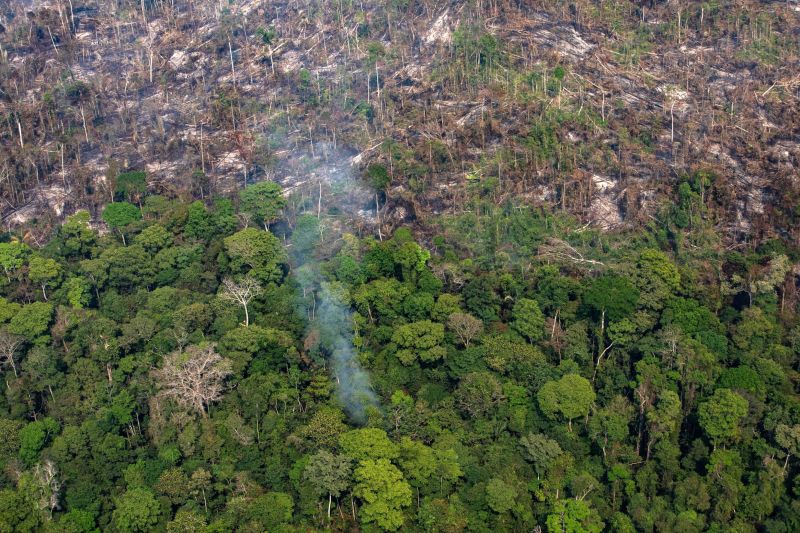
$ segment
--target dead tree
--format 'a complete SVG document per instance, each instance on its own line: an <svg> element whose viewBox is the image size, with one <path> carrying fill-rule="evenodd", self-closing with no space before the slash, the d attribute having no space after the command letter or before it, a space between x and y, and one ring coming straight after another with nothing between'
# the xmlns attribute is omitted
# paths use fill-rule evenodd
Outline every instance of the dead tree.
<svg viewBox="0 0 800 533"><path fill-rule="evenodd" d="M15 377L18 377L18 373L16 367L14 357L19 347L23 341L22 337L17 336L10 333L6 330L0 330L0 364L5 365L10 365L14 372Z"/></svg>
<svg viewBox="0 0 800 533"><path fill-rule="evenodd" d="M230 278L223 279L223 289L219 296L224 300L240 304L244 308L245 314L245 326L249 326L249 316L248 305L250 301L261 293L263 289L258 281L250 277L245 277L237 282Z"/></svg>
<svg viewBox="0 0 800 533"><path fill-rule="evenodd" d="M482 331L483 325L482 321L469 314L457 312L451 314L448 319L447 325L456 335L461 341L465 348L468 348L472 339L479 335Z"/></svg>
<svg viewBox="0 0 800 533"><path fill-rule="evenodd" d="M208 406L221 398L225 389L225 379L232 373L230 362L222 358L215 350L215 345L208 345L203 347L195 346L188 347L184 352L176 351L166 356L162 367L154 372L159 385L161 395L173 399L179 404L197 411L206 419Z"/></svg>

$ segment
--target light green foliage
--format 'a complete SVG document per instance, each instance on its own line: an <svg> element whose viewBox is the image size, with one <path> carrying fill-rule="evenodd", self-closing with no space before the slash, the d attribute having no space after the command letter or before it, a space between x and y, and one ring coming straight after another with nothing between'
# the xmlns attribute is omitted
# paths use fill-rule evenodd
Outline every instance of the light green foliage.
<svg viewBox="0 0 800 533"><path fill-rule="evenodd" d="M11 302L4 298L0 296L0 323L4 323L8 322L17 315L22 306L15 302Z"/></svg>
<svg viewBox="0 0 800 533"><path fill-rule="evenodd" d="M282 492L267 492L253 500L249 507L248 518L255 521L262 531L275 531L283 524L287 523L291 520L294 507L294 503L290 495Z"/></svg>
<svg viewBox="0 0 800 533"><path fill-rule="evenodd" d="M43 302L34 302L30 304L22 306L10 321L8 329L11 333L22 336L31 341L35 341L39 337L46 335L53 315L53 305Z"/></svg>
<svg viewBox="0 0 800 533"><path fill-rule="evenodd" d="M437 471L437 465L436 456L434 450L420 442L411 439L407 437L403 437L400 443L400 456L398 460L400 467L413 486L418 487L424 486L427 481Z"/></svg>
<svg viewBox="0 0 800 533"><path fill-rule="evenodd" d="M133 488L124 493L116 502L116 508L113 513L113 524L117 531L128 533L148 532L157 524L161 511L160 506L152 492L144 488Z"/></svg>
<svg viewBox="0 0 800 533"><path fill-rule="evenodd" d="M514 306L513 316L514 316L513 326L515 330L532 342L534 342L542 338L544 325L545 321L544 316L536 300L525 298L521 298Z"/></svg>
<svg viewBox="0 0 800 533"><path fill-rule="evenodd" d="M399 247L395 253L395 261L401 266L404 280L412 281L416 280L418 276L426 267L427 262L430 258L430 252L424 249L414 242L405 242Z"/></svg>
<svg viewBox="0 0 800 533"><path fill-rule="evenodd" d="M39 456L39 452L49 443L55 434L57 434L60 428L58 423L54 420L50 418L45 418L39 421L35 421L28 424L19 431L19 456L22 461L29 466L36 462Z"/></svg>
<svg viewBox="0 0 800 533"><path fill-rule="evenodd" d="M12 273L14 273L23 266L27 257L31 251L27 245L19 241L14 240L10 242L4 242L0 243L0 264L9 281Z"/></svg>
<svg viewBox="0 0 800 533"><path fill-rule="evenodd" d="M59 520L57 525L58 529L64 533L100 533L100 531L96 526L95 516L91 512L79 509L73 509L62 516Z"/></svg>
<svg viewBox="0 0 800 533"><path fill-rule="evenodd" d="M779 446L784 449L787 453L793 456L800 456L800 424L796 424L791 426L784 424L777 424L775 431L775 439Z"/></svg>
<svg viewBox="0 0 800 533"><path fill-rule="evenodd" d="M282 209L286 206L286 201L283 196L281 186L274 182L265 181L255 184L249 186L239 192L240 204L240 210L249 214L266 229L267 225L276 220L280 214Z"/></svg>
<svg viewBox="0 0 800 533"><path fill-rule="evenodd" d="M633 407L629 401L624 397L619 395L612 398L608 405L601 408L594 412L589 423L589 433L592 439L605 451L609 445L622 442L628 437L629 431L629 425L633 416Z"/></svg>
<svg viewBox="0 0 800 533"><path fill-rule="evenodd" d="M412 291L411 287L395 279L387 280L379 279L363 285L354 292L353 299L357 309L363 316L369 317L371 321L378 321L387 324L392 322L402 315L402 303Z"/></svg>
<svg viewBox="0 0 800 533"><path fill-rule="evenodd" d="M325 450L321 450L315 454L309 457L303 472L303 477L311 486L311 490L318 496L330 496L338 498L349 487L352 467L349 459L343 456L337 456Z"/></svg>
<svg viewBox="0 0 800 533"><path fill-rule="evenodd" d="M129 246L108 248L102 252L99 259L102 263L88 265L98 280L105 277L111 286L124 290L129 290L134 286L141 284L147 285L151 283L156 272L152 261L149 255L140 245L133 244Z"/></svg>
<svg viewBox="0 0 800 533"><path fill-rule="evenodd" d="M41 530L42 520L42 516L40 512L23 492L9 489L2 489L0 492L0 531L6 532L32 533Z"/></svg>
<svg viewBox="0 0 800 533"><path fill-rule="evenodd" d="M45 298L47 298L46 292L46 288L56 283L61 274L61 267L53 258L44 258L38 255L34 255L29 260L28 271L29 278L32 282L41 286Z"/></svg>
<svg viewBox="0 0 800 533"><path fill-rule="evenodd" d="M173 235L162 226L157 224L144 228L136 237L134 242L142 246L147 251L151 253L155 253L162 249L169 247L173 244Z"/></svg>
<svg viewBox="0 0 800 533"><path fill-rule="evenodd" d="M141 213L138 207L127 202L115 202L107 205L103 212L102 217L105 222L111 227L115 229L120 229L125 227L137 220L141 219Z"/></svg>
<svg viewBox="0 0 800 533"><path fill-rule="evenodd" d="M591 508L587 502L575 499L564 499L556 502L553 507L552 511L547 517L546 523L548 533L598 533L603 530L604 524L596 512Z"/></svg>
<svg viewBox="0 0 800 533"><path fill-rule="evenodd" d="M445 349L440 345L444 339L444 324L434 323L428 320L416 322L398 327L391 339L400 347L396 355L404 365L411 365L418 357L422 362L431 363L441 359L445 356Z"/></svg>
<svg viewBox="0 0 800 533"><path fill-rule="evenodd" d="M659 310L663 308L666 301L678 291L681 281L678 269L668 256L659 250L648 249L641 252L637 260L637 267L634 278L641 295L641 304L648 309Z"/></svg>
<svg viewBox="0 0 800 533"><path fill-rule="evenodd" d="M455 313L462 312L461 306L461 298L457 295L445 293L438 297L431 313L433 320L443 323L451 314Z"/></svg>
<svg viewBox="0 0 800 533"><path fill-rule="evenodd" d="M354 473L356 483L353 494L362 501L360 512L361 520L366 523L374 523L381 528L388 531L396 531L404 525L404 515L402 509L411 505L412 501L412 489L404 479L400 471L386 459L368 459L360 462Z"/></svg>
<svg viewBox="0 0 800 533"><path fill-rule="evenodd" d="M58 235L62 247L62 253L67 257L86 257L96 243L96 234L89 226L90 216L89 212L84 210L80 210L68 218L59 230Z"/></svg>
<svg viewBox="0 0 800 533"><path fill-rule="evenodd" d="M390 441L385 431L377 428L366 428L348 431L339 437L339 446L344 454L356 461L363 461L369 459L396 459L399 455L399 450L397 445Z"/></svg>
<svg viewBox="0 0 800 533"><path fill-rule="evenodd" d="M699 422L715 445L738 438L739 432L739 422L748 412L748 401L729 389L720 388L715 390L713 395L706 401L700 404L698 411Z"/></svg>
<svg viewBox="0 0 800 533"><path fill-rule="evenodd" d="M320 446L331 446L338 442L343 433L347 430L347 426L343 423L344 415L339 409L328 406L324 406L312 416L307 425L301 428L301 434ZM356 440L352 435L349 439Z"/></svg>
<svg viewBox="0 0 800 533"><path fill-rule="evenodd" d="M83 309L89 304L91 296L91 286L85 278L78 276L68 278L63 285L66 295L67 300L72 307L76 309Z"/></svg>
<svg viewBox="0 0 800 533"><path fill-rule="evenodd" d="M446 499L439 498L427 499L421 504L418 514L420 522L426 533L458 533L465 530L467 526L467 509L456 494Z"/></svg>
<svg viewBox="0 0 800 533"><path fill-rule="evenodd" d="M503 513L508 511L514 506L518 493L514 487L501 478L495 477L486 484L486 499L491 509L497 513Z"/></svg>
<svg viewBox="0 0 800 533"><path fill-rule="evenodd" d="M571 428L571 421L578 417L587 416L596 396L591 384L588 380L576 374L568 374L556 381L550 381L541 388L538 394L539 405L543 413L550 418L562 417L568 421Z"/></svg>
<svg viewBox="0 0 800 533"><path fill-rule="evenodd" d="M229 257L232 272L239 274L250 273L263 282L279 281L283 275L280 266L286 259L283 247L276 237L269 232L253 228L246 228L224 239L225 248Z"/></svg>
<svg viewBox="0 0 800 533"><path fill-rule="evenodd" d="M205 517L200 512L180 508L177 512L173 520L167 523L167 533L199 533L204 531L207 524Z"/></svg>

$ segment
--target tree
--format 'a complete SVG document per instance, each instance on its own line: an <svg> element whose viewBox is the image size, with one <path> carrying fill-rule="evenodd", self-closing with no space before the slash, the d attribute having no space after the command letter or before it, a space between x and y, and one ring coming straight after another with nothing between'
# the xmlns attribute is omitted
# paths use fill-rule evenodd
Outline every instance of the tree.
<svg viewBox="0 0 800 533"><path fill-rule="evenodd" d="M133 222L138 221L141 217L141 212L139 208L134 205L127 202L115 202L107 205L102 214L103 220L111 227L118 230L122 239L124 245L126 245L125 235L123 229Z"/></svg>
<svg viewBox="0 0 800 533"><path fill-rule="evenodd" d="M159 224L154 224L143 229L136 237L135 242L143 247L147 251L154 254L163 249L169 247L173 244L174 240L173 234Z"/></svg>
<svg viewBox="0 0 800 533"><path fill-rule="evenodd" d="M455 394L455 398L458 405L472 417L476 417L483 416L495 409L495 408L503 398L503 392L500 384L492 373L488 372L475 372L466 375L461 380Z"/></svg>
<svg viewBox="0 0 800 533"><path fill-rule="evenodd" d="M559 415L567 420L569 429L571 432L573 419L582 416L588 416L591 407L594 402L596 395L590 382L586 379L576 374L568 374L556 381L549 381L541 388L538 394L539 405L543 413L550 418L555 418Z"/></svg>
<svg viewBox="0 0 800 533"><path fill-rule="evenodd" d="M219 296L226 301L237 303L243 307L245 314L245 326L249 326L249 316L248 305L251 300L262 293L263 289L259 282L250 276L245 276L237 282L230 278L224 279L222 285L222 291Z"/></svg>
<svg viewBox="0 0 800 533"><path fill-rule="evenodd" d="M91 216L87 210L79 210L68 218L58 231L58 239L61 244L61 255L68 258L77 257L82 258L87 257L91 250L96 244L96 234L89 225Z"/></svg>
<svg viewBox="0 0 800 533"><path fill-rule="evenodd" d="M633 408L629 401L623 396L619 395L612 398L610 402L605 406L597 410L593 415L589 424L589 435L600 447L603 453L603 457L607 458L607 449L610 444L623 442L629 436L629 426L633 413Z"/></svg>
<svg viewBox="0 0 800 533"><path fill-rule="evenodd" d="M544 316L536 300L525 298L520 298L514 306L513 312L514 320L512 325L516 331L525 337L532 343L542 338L545 321Z"/></svg>
<svg viewBox="0 0 800 533"><path fill-rule="evenodd" d="M54 259L48 258L44 258L38 255L33 255L29 261L28 274L32 283L40 284L44 300L47 301L48 299L46 290L48 285L58 279L61 273L61 267Z"/></svg>
<svg viewBox="0 0 800 533"><path fill-rule="evenodd" d="M224 239L224 243L226 251L231 260L231 270L235 273L248 273L260 281L265 283L278 281L283 277L283 272L280 267L285 261L285 251L279 240L268 231L260 231L255 228L246 228Z"/></svg>
<svg viewBox="0 0 800 533"><path fill-rule="evenodd" d="M217 353L214 345L201 346L189 346L185 352L174 352L164 358L164 362L161 368L155 371L155 376L159 383L162 394L175 400L180 404L193 409L207 418L207 408L211 403L220 400L225 389L225 380L230 374L230 363Z"/></svg>
<svg viewBox="0 0 800 533"><path fill-rule="evenodd" d="M319 496L328 494L328 504L327 513L330 520L332 497L337 498L348 488L351 474L351 463L346 457L335 455L325 450L321 450L309 458L303 473L304 478L310 483L315 494Z"/></svg>
<svg viewBox="0 0 800 533"><path fill-rule="evenodd" d="M494 477L486 484L486 500L492 510L499 514L505 513L514 507L518 493L514 486L510 484L503 479L498 477Z"/></svg>
<svg viewBox="0 0 800 533"><path fill-rule="evenodd" d="M36 508L23 491L17 491L3 488L0 492L0 531L17 532L33 532L42 530L42 517L40 511Z"/></svg>
<svg viewBox="0 0 800 533"><path fill-rule="evenodd" d="M796 456L800 455L800 424L789 426L785 424L778 424L775 429L775 439L779 446L785 450L786 450L786 456L783 467L783 471L785 472L790 458L792 455Z"/></svg>
<svg viewBox="0 0 800 533"><path fill-rule="evenodd" d="M404 520L402 509L411 505L412 499L412 493L411 488L397 468L386 459L381 458L376 460L368 459L360 462L354 473L356 482L353 493L357 497L363 502L359 512L364 523L373 523L388 531L393 531L402 527Z"/></svg>
<svg viewBox="0 0 800 533"><path fill-rule="evenodd" d="M394 459L398 457L399 453L398 446L389 440L388 436L385 431L377 428L363 428L349 431L339 436L339 446L344 454L356 461L363 461L369 459Z"/></svg>
<svg viewBox="0 0 800 533"><path fill-rule="evenodd" d="M161 511L159 503L155 498L152 492L145 488L137 487L127 491L115 501L115 508L112 521L116 530L125 533L150 532L158 522Z"/></svg>
<svg viewBox="0 0 800 533"><path fill-rule="evenodd" d="M410 365L418 358L425 362L433 362L443 358L446 350L440 344L444 339L444 328L442 324L432 322L428 320L398 326L391 340L398 345L397 357L404 365Z"/></svg>
<svg viewBox="0 0 800 533"><path fill-rule="evenodd" d="M10 366L14 373L15 377L18 377L18 374L15 362L15 355L21 344L22 344L23 338L8 332L7 328L5 328L0 330L0 364Z"/></svg>
<svg viewBox="0 0 800 533"><path fill-rule="evenodd" d="M13 241L0 243L0 263L6 276L8 281L11 281L11 274L23 266L27 257L30 253L30 248L25 243L14 240Z"/></svg>
<svg viewBox="0 0 800 533"><path fill-rule="evenodd" d="M20 430L19 435L20 444L19 451L19 457L26 465L31 466L38 461L41 450L45 448L55 435L59 432L60 428L59 424L51 418L47 417L30 423Z"/></svg>
<svg viewBox="0 0 800 533"><path fill-rule="evenodd" d="M118 198L126 199L132 202L136 202L141 208L141 197L147 190L146 172L140 171L127 171L119 174L116 179L115 190L115 194Z"/></svg>
<svg viewBox="0 0 800 533"><path fill-rule="evenodd" d="M43 336L47 333L53 314L53 307L50 303L40 302L34 302L30 304L22 306L15 316L11 320L8 327L8 331L13 334L22 336L30 341L34 341Z"/></svg>
<svg viewBox="0 0 800 533"><path fill-rule="evenodd" d="M559 443L542 434L530 434L520 439L526 459L533 463L537 475L537 479L546 472L554 460L563 453Z"/></svg>
<svg viewBox="0 0 800 533"><path fill-rule="evenodd" d="M247 213L263 225L265 230L268 230L268 225L277 219L286 204L280 185L274 182L265 181L248 186L239 192L240 204L240 210Z"/></svg>
<svg viewBox="0 0 800 533"><path fill-rule="evenodd" d="M483 329L483 322L467 313L455 312L449 315L447 322L448 327L458 337L465 348L469 348L470 343L472 339L480 335Z"/></svg>
<svg viewBox="0 0 800 533"><path fill-rule="evenodd" d="M261 531L281 531L280 526L287 523L291 520L293 513L294 503L290 495L282 492L266 492L253 500L249 506L247 515L250 520L254 520L258 525Z"/></svg>
<svg viewBox="0 0 800 533"><path fill-rule="evenodd" d="M585 501L574 499L563 499L555 502L552 511L547 517L546 521L547 531L550 533L598 533L602 531L605 524L602 521L596 511L590 508L589 504Z"/></svg>
<svg viewBox="0 0 800 533"><path fill-rule="evenodd" d="M739 433L739 422L748 413L748 401L730 389L720 388L715 390L712 396L705 402L701 403L698 409L698 416L701 427L706 431L715 447L719 444L736 438Z"/></svg>
<svg viewBox="0 0 800 533"><path fill-rule="evenodd" d="M660 392L657 402L654 407L647 412L646 417L648 425L648 440L646 454L646 459L649 459L653 444L658 441L677 431L681 420L681 402L676 392L668 390Z"/></svg>
<svg viewBox="0 0 800 533"><path fill-rule="evenodd" d="M628 279L614 274L606 274L594 280L583 295L583 303L599 315L603 328L606 320L617 321L633 313L639 298L639 292Z"/></svg>
<svg viewBox="0 0 800 533"><path fill-rule="evenodd" d="M179 509L175 515L174 519L167 523L167 533L198 533L206 530L206 518L199 512L186 509Z"/></svg>

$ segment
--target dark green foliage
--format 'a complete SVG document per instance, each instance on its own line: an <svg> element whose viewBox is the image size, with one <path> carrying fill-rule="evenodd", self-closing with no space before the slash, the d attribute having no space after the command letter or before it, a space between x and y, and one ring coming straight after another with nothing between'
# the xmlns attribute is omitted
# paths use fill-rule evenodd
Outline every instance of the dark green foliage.
<svg viewBox="0 0 800 533"><path fill-rule="evenodd" d="M290 248L264 227L291 228L279 216L280 190L269 184L242 192L238 215L229 199L186 205L147 197L143 222L135 205L105 209L124 242L97 235L80 212L66 221L49 245L35 250L17 241L0 243L0 348L9 345L14 368L0 350L5 392L0 399L0 528L12 531L289 531L293 530L528 531L541 524L547 531L714 531L740 530L790 531L796 522L800 413L794 387L800 354L796 304L783 281L791 263L774 244L752 254L730 254L719 272L707 273L706 259L677 261L642 236L574 232L570 221L515 207L444 221L434 250L428 251L406 227L381 240L330 234L330 220L305 213L294 218ZM338 393L341 368L330 363L332 335L340 331L353 341L353 355L368 372L379 406L367 409L361 426L351 423ZM239 280L257 278L262 290L249 304L250 324L241 324L240 307L220 298L224 278ZM183 374L202 353L211 355L201 376L216 370L220 378L193 385L204 397L194 401L180 385ZM595 261L589 269L540 254L561 241ZM344 313L327 317L334 326L318 328L323 291L353 311L352 325ZM682 193L696 215L698 186L687 181ZM478 43L491 62L491 42Z"/></svg>

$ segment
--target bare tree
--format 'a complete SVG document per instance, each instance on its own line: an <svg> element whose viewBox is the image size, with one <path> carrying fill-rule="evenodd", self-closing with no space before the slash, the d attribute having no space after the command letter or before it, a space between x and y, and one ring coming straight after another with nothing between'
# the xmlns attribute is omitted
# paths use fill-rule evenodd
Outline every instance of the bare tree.
<svg viewBox="0 0 800 533"><path fill-rule="evenodd" d="M17 350L23 341L22 337L17 336L10 333L6 330L0 330L0 364L5 365L10 365L14 371L15 377L18 377L18 373L16 367L14 357Z"/></svg>
<svg viewBox="0 0 800 533"><path fill-rule="evenodd" d="M44 462L36 465L33 470L35 493L38 497L36 502L38 507L43 510L47 510L52 518L53 511L59 509L59 505L60 493L62 485L58 478L58 471L55 464L47 458Z"/></svg>
<svg viewBox="0 0 800 533"><path fill-rule="evenodd" d="M230 278L223 279L223 289L219 296L222 299L240 304L244 308L245 314L245 326L249 326L249 316L248 305L250 301L261 293L263 289L257 280L250 277L245 277L237 282Z"/></svg>
<svg viewBox="0 0 800 533"><path fill-rule="evenodd" d="M467 313L456 312L451 314L448 319L448 327L458 336L465 348L468 348L471 340L481 333L483 328L482 321Z"/></svg>
<svg viewBox="0 0 800 533"><path fill-rule="evenodd" d="M180 404L198 411L203 417L207 417L207 408L211 403L220 399L225 389L224 379L232 373L229 361L222 358L216 351L214 345L208 345L203 347L195 346L190 346L183 352L176 351L166 356L162 367L154 372L155 376L158 381L162 395L174 399Z"/></svg>

